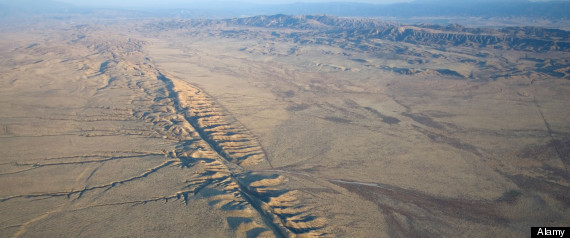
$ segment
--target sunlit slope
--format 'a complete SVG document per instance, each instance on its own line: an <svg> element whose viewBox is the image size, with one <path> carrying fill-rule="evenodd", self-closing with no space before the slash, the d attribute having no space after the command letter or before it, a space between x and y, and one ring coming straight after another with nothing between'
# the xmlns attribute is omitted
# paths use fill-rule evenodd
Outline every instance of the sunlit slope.
<svg viewBox="0 0 570 238"><path fill-rule="evenodd" d="M2 211L11 216L3 216L1 233L7 236L172 236L185 237L191 234L214 237L239 236L286 237L319 235L327 220L310 215L310 205L301 202L303 196L293 189L279 188L288 180L281 175L249 171L248 168L270 168L264 152L254 137L199 88L164 75L146 58L143 49L146 42L124 37L107 37L93 29L75 28L74 32L86 32L91 35L65 34L51 38L33 38L16 46L10 43L12 39L4 39L3 51L11 56L3 59L2 82L2 171L0 175Z"/></svg>

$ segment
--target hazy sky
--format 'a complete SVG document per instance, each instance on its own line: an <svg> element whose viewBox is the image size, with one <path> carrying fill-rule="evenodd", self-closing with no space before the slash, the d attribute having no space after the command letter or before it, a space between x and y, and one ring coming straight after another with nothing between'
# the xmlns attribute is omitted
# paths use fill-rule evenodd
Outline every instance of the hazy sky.
<svg viewBox="0 0 570 238"><path fill-rule="evenodd" d="M211 4L226 2L243 2L263 4L295 3L296 2L351 2L372 3L376 3L381 4L403 2L409 2L414 0L275 0L271 1L263 0L209 0L210 1L202 0L133 0L100 0L96 1L90 0L56 0L56 1L69 3L77 5L104 6L130 6L153 5L168 5L179 4L206 3L213 3Z"/></svg>
<svg viewBox="0 0 570 238"><path fill-rule="evenodd" d="M400 3L417 1L421 2L440 1L443 0L270 0L272 1L264 0L53 0L77 5L101 7L159 7L171 7L175 6L182 7L196 6L205 7L226 7L231 9L234 6L242 6L238 3L270 4L297 3L297 2L308 3L331 2L354 2L379 4ZM462 2L481 2L490 1L494 2L509 1L526 1L524 0L456 0ZM548 0L528 0L531 1L550 1ZM446 0L450 2L454 0ZM570 1L570 0L561 0L564 1Z"/></svg>

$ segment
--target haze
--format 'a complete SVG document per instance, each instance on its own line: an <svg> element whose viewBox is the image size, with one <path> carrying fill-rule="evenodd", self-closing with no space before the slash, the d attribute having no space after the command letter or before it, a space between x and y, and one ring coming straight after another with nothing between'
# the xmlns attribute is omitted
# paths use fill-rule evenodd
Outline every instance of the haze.
<svg viewBox="0 0 570 238"><path fill-rule="evenodd" d="M208 5L206 4L212 5L222 3L232 3L230 4L241 3L266 4L279 4L302 3L313 3L332 2L327 0L279 0L275 1L253 0L236 1L220 0L205 1L195 0L167 0L163 1L149 0L126 0L122 1L104 0L97 1L83 0L59 0L59 1L78 5L99 6L128 6L132 7L151 6L163 5L174 6L190 6L193 4ZM395 3L410 2L413 0L358 0L350 1L344 0L346 1L333 1L336 2L354 2L361 3L384 4Z"/></svg>
<svg viewBox="0 0 570 238"><path fill-rule="evenodd" d="M357 0L345 0L341 1L319 0L279 0L275 1L253 0L234 1L230 0L214 0L210 1L190 0L167 0L163 1L149 0L126 0L122 1L104 0L97 1L83 0L56 0L58 1L72 4L80 6L109 7L109 6L141 8L142 7L192 7L196 5L201 6L207 6L212 7L217 6L221 8L225 5L218 5L222 3L231 4L257 4L270 5L281 4L304 3L324 3L328 2L343 3L357 3L380 4L406 3L413 2L424 3L439 2L443 2L447 1L453 3L457 3L457 1L439 0ZM479 1L469 0L467 1L461 1L461 3L474 3L491 2L495 3L500 2L523 2L526 0L507 0L491 1L487 0ZM545 2L550 0L532 0L529 2L536 2L538 1Z"/></svg>

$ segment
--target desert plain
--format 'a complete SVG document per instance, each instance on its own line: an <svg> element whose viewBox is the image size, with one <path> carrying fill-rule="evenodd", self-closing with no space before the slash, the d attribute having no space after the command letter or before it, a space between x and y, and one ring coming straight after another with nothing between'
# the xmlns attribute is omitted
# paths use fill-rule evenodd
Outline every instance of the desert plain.
<svg viewBox="0 0 570 238"><path fill-rule="evenodd" d="M527 237L531 226L568 226L570 219L570 119L570 45L569 32L532 27L490 30L449 26L392 24L370 19L349 19L326 16L296 16L276 15L224 20L181 20L163 19L96 21L88 23L53 19L1 29L0 42L0 237Z"/></svg>

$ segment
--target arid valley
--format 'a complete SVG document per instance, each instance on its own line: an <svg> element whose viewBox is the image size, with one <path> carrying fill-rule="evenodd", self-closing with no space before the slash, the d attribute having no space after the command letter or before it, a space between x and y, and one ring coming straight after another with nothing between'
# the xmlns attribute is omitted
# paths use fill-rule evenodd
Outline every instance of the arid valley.
<svg viewBox="0 0 570 238"><path fill-rule="evenodd" d="M570 32L539 27L474 28L457 25L407 25L366 18L348 18L318 15L274 15L223 19L120 19L79 22L74 18L52 19L1 27L0 40L0 237L527 237L532 226L568 227L570 220Z"/></svg>

